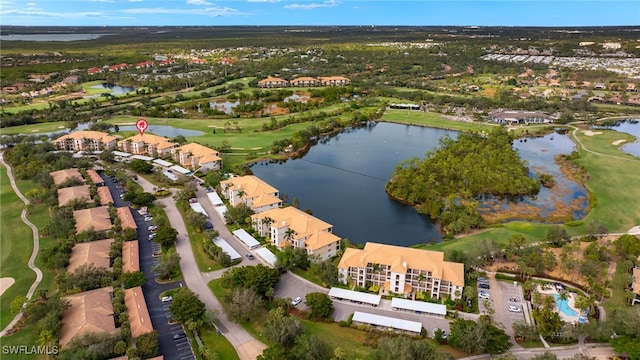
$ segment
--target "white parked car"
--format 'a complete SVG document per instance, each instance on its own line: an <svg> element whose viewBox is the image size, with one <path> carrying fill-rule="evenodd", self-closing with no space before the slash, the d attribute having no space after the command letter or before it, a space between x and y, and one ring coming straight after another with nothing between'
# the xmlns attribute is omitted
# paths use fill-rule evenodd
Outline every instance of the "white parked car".
<svg viewBox="0 0 640 360"><path fill-rule="evenodd" d="M292 300L292 305L295 306L296 306L302 302L302 298L300 297L296 297L296 298Z"/></svg>
<svg viewBox="0 0 640 360"><path fill-rule="evenodd" d="M161 301L164 302L170 302L172 301L172 297L170 296L165 296L161 298Z"/></svg>
<svg viewBox="0 0 640 360"><path fill-rule="evenodd" d="M486 292L479 292L478 297L481 299L490 299L490 294Z"/></svg>
<svg viewBox="0 0 640 360"><path fill-rule="evenodd" d="M148 229L149 231L153 231L157 230L158 227L155 225L151 225L153 226L149 226Z"/></svg>
<svg viewBox="0 0 640 360"><path fill-rule="evenodd" d="M509 307L508 305L508 309L510 312L514 312L518 313L521 312L521 308L517 306L510 305Z"/></svg>
<svg viewBox="0 0 640 360"><path fill-rule="evenodd" d="M145 216L144 221L152 221L153 219L153 217L151 216Z"/></svg>

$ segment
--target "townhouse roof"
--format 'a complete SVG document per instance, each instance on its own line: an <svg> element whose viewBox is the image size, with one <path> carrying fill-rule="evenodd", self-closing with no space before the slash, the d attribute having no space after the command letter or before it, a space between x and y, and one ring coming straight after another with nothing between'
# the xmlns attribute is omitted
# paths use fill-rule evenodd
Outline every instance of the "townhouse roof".
<svg viewBox="0 0 640 360"><path fill-rule="evenodd" d="M122 254L122 272L133 272L140 271L139 252L139 244L137 239L133 241L128 241L123 243Z"/></svg>
<svg viewBox="0 0 640 360"><path fill-rule="evenodd" d="M226 186L230 186L231 189L235 191L242 190L244 193L244 198L254 198L264 194L273 194L278 193L278 190L254 175L247 175L245 176L235 177L231 179L219 182L223 190Z"/></svg>
<svg viewBox="0 0 640 360"><path fill-rule="evenodd" d="M197 158L199 163L202 164L223 160L219 156L219 152L215 150L199 144L195 143L190 143L177 148L174 150L185 153L191 153L191 157Z"/></svg>
<svg viewBox="0 0 640 360"><path fill-rule="evenodd" d="M510 110L506 111L499 111L493 112L489 114L492 118L504 118L508 119L515 118L544 118L551 119L552 117L548 115L538 111L521 111Z"/></svg>
<svg viewBox="0 0 640 360"><path fill-rule="evenodd" d="M110 203L114 203L114 200L108 187L104 186L97 188L97 193L100 199L100 205L107 205Z"/></svg>
<svg viewBox="0 0 640 360"><path fill-rule="evenodd" d="M98 267L109 269L111 269L110 262L110 253L111 247L115 240L113 239L103 239L105 240L100 240L83 243L79 243L73 246L67 270L70 274L83 265L92 264Z"/></svg>
<svg viewBox="0 0 640 360"><path fill-rule="evenodd" d="M306 239L305 243L309 249L316 250L322 247L340 240L341 238L330 232L332 225L321 220L307 213L292 206L287 207L271 209L251 216L254 219L262 219L267 217L273 219L272 227L278 228L287 227L295 232L294 239Z"/></svg>
<svg viewBox="0 0 640 360"><path fill-rule="evenodd" d="M275 82L281 82L288 83L288 81L284 79L276 77L268 76L268 77L259 81L258 80L258 84L270 83Z"/></svg>
<svg viewBox="0 0 640 360"><path fill-rule="evenodd" d="M319 81L318 79L311 77L299 77L294 79L293 80L292 78L291 83L298 82L315 82Z"/></svg>
<svg viewBox="0 0 640 360"><path fill-rule="evenodd" d="M76 233L80 233L88 230L92 228L96 231L101 231L110 229L112 226L111 220L109 215L108 206L99 206L101 207L90 208L81 210L77 210L72 213L76 222Z"/></svg>
<svg viewBox="0 0 640 360"><path fill-rule="evenodd" d="M636 294L640 295L640 267L634 267L633 270L633 293Z"/></svg>
<svg viewBox="0 0 640 360"><path fill-rule="evenodd" d="M351 80L343 76L330 76L328 77L319 77L319 80L324 81L349 81Z"/></svg>
<svg viewBox="0 0 640 360"><path fill-rule="evenodd" d="M117 139L109 134L104 132L87 130L77 130L79 131L74 131L68 134L63 135L52 141L56 142L69 139L84 139L101 140L107 142ZM46 94L46 90L45 92L42 94Z"/></svg>
<svg viewBox="0 0 640 360"><path fill-rule="evenodd" d="M124 300L127 310L131 331L131 336L134 338L151 332L154 330L151 322L150 317L142 289L139 285L138 287L136 287L124 290Z"/></svg>
<svg viewBox="0 0 640 360"><path fill-rule="evenodd" d="M252 203L252 207L256 208L264 206L276 204L280 204L282 201L279 197L269 194L264 193L259 195L253 199Z"/></svg>
<svg viewBox="0 0 640 360"><path fill-rule="evenodd" d="M77 199L80 200L84 200L87 202L92 202L90 194L90 185L80 185L71 187L61 188L57 190L58 198L58 203L60 207L64 206Z"/></svg>
<svg viewBox="0 0 640 360"><path fill-rule="evenodd" d="M161 149L177 146L178 144L172 142L167 138L151 134L146 134L142 135L138 134L118 141L118 145L129 141L136 143L144 143L150 145L154 145L156 148Z"/></svg>
<svg viewBox="0 0 640 360"><path fill-rule="evenodd" d="M137 226L134 218L129 207L120 207L116 209L118 218L120 219L122 229L137 229Z"/></svg>
<svg viewBox="0 0 640 360"><path fill-rule="evenodd" d="M87 169L87 174L89 177L92 183L96 184L100 184L104 183L104 179L94 170L93 169L89 169L88 171Z"/></svg>
<svg viewBox="0 0 640 360"><path fill-rule="evenodd" d="M60 185L66 181L70 178L75 178L80 181L85 182L81 174L77 168L70 168L72 169L67 169L55 171L49 173L52 177L55 185Z"/></svg>
<svg viewBox="0 0 640 360"><path fill-rule="evenodd" d="M432 277L448 281L457 286L464 286L464 265L460 263L444 261L444 252L425 250L368 242L362 250L351 248L346 249L338 265L338 268L364 268L371 264L381 264L390 266L392 272L405 273L410 269L429 271L432 273Z"/></svg>
<svg viewBox="0 0 640 360"><path fill-rule="evenodd" d="M119 331L115 326L114 312L111 300L112 287L105 287L65 297L70 303L70 307L65 312L61 324L59 339L59 344L63 349L73 339L91 333L116 333Z"/></svg>

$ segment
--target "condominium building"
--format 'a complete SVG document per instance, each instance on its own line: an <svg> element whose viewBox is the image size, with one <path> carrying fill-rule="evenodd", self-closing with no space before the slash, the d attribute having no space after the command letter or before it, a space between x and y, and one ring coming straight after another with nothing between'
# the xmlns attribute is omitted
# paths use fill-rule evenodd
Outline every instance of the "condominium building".
<svg viewBox="0 0 640 360"><path fill-rule="evenodd" d="M347 248L338 264L339 280L346 284L352 283L360 287L379 286L383 294L394 294L403 296L407 298L414 298L420 292L427 292L431 297L438 298L449 297L453 299L461 298L464 286L464 265L460 263L444 261L444 254L440 252L374 243L368 242L363 249Z"/></svg>
<svg viewBox="0 0 640 360"><path fill-rule="evenodd" d="M117 137L112 136L107 133L95 131L82 130L84 131L76 131L53 140L54 146L59 150L82 151L98 151L115 149Z"/></svg>
<svg viewBox="0 0 640 360"><path fill-rule="evenodd" d="M181 166L196 171L201 169L208 170L219 170L222 166L222 159L219 155L218 151L196 143L191 143L179 147L173 148L171 152L174 161L179 162Z"/></svg>
<svg viewBox="0 0 640 360"><path fill-rule="evenodd" d="M279 208L283 202L279 197L279 191L255 176L249 175L247 176L235 177L229 180L222 181L220 184L223 194L229 201L231 205L236 206L243 203L253 210L255 214L272 209Z"/></svg>
<svg viewBox="0 0 640 360"><path fill-rule="evenodd" d="M268 237L273 245L281 249L288 245L299 248L305 249L309 255L315 256L321 260L326 260L336 255L340 247L341 238L332 233L332 225L314 217L292 206L287 207L272 209L251 216L253 228L262 236Z"/></svg>
<svg viewBox="0 0 640 360"><path fill-rule="evenodd" d="M173 143L167 138L150 134L139 135L139 134L119 141L116 144L121 151L138 155L148 155L148 156L164 158L170 155L173 149L179 146L177 143Z"/></svg>

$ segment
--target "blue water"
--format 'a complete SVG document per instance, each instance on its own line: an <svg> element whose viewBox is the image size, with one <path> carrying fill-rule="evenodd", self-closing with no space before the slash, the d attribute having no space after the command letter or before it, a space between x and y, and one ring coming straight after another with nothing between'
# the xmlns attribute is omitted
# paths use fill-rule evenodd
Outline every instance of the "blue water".
<svg viewBox="0 0 640 360"><path fill-rule="evenodd" d="M559 294L554 294L554 296L558 309L567 316L576 317L578 316L578 313L568 305L568 300L561 300Z"/></svg>
<svg viewBox="0 0 640 360"><path fill-rule="evenodd" d="M640 119L636 119L634 120L626 120L618 122L612 126L604 127L604 128L621 132L629 134L636 137L636 142L627 143L621 146L620 150L631 155L635 156L640 157Z"/></svg>

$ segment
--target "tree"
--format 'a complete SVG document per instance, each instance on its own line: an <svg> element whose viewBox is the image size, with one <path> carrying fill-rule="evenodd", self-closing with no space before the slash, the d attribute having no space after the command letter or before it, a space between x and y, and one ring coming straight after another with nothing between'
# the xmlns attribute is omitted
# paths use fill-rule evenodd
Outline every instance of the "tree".
<svg viewBox="0 0 640 360"><path fill-rule="evenodd" d="M18 295L12 300L10 306L10 310L12 315L15 315L22 311L23 307L26 303L27 301L27 297L23 295Z"/></svg>
<svg viewBox="0 0 640 360"><path fill-rule="evenodd" d="M153 165L147 162L142 160L136 159L137 160L133 160L130 164L130 168L137 173L146 174L153 172Z"/></svg>
<svg viewBox="0 0 640 360"><path fill-rule="evenodd" d="M230 206L225 214L225 219L228 224L234 224L239 225L247 224L247 219L250 219L250 216L254 214L253 210L243 203L236 206Z"/></svg>
<svg viewBox="0 0 640 360"><path fill-rule="evenodd" d="M280 274L278 270L259 264L255 266L251 266L235 267L228 270L222 275L226 283L234 287L251 288L261 297L265 297L268 291L276 286L280 278Z"/></svg>
<svg viewBox="0 0 640 360"><path fill-rule="evenodd" d="M606 227L594 220L591 220L587 225L587 232L589 237L594 240L600 237L605 236L608 234L608 230Z"/></svg>
<svg viewBox="0 0 640 360"><path fill-rule="evenodd" d="M170 248L167 252L163 254L158 263L158 264L152 267L152 270L160 276L161 278L170 279L174 276L177 275L180 269L180 257L174 248Z"/></svg>
<svg viewBox="0 0 640 360"><path fill-rule="evenodd" d="M204 214L198 212L192 211L191 210L187 216L187 219L188 223L192 224L197 232L201 232L205 230L206 223L208 219Z"/></svg>
<svg viewBox="0 0 640 360"><path fill-rule="evenodd" d="M332 356L332 348L316 336L306 335L302 335L297 337L293 351L296 359L299 360L329 360Z"/></svg>
<svg viewBox="0 0 640 360"><path fill-rule="evenodd" d="M318 261L311 262L310 271L312 274L319 278L322 283L324 287L330 287L338 283L338 270L336 265L334 261L328 260Z"/></svg>
<svg viewBox="0 0 640 360"><path fill-rule="evenodd" d="M259 294L251 288L235 288L225 299L225 308L228 318L236 322L245 321L247 322L258 313L262 305L262 301Z"/></svg>
<svg viewBox="0 0 640 360"><path fill-rule="evenodd" d="M155 238L153 240L158 243L166 247L172 246L175 242L177 238L178 231L169 226L161 226L157 229Z"/></svg>
<svg viewBox="0 0 640 360"><path fill-rule="evenodd" d="M562 226L558 225L554 225L549 229L547 233L546 238L548 242L555 246L559 246L571 239L566 230Z"/></svg>
<svg viewBox="0 0 640 360"><path fill-rule="evenodd" d="M558 313L549 308L543 307L544 308L534 309L533 312L533 317L536 323L537 329L540 334L544 337L549 337L560 332L564 323L563 322Z"/></svg>
<svg viewBox="0 0 640 360"><path fill-rule="evenodd" d="M157 356L159 347L159 339L157 331L152 331L152 332L139 336L135 338L136 352L135 350L137 356L142 359L148 359Z"/></svg>
<svg viewBox="0 0 640 360"><path fill-rule="evenodd" d="M191 321L198 323L203 319L206 310L205 305L199 298L198 296L189 289L185 287L181 287L175 292L169 309L174 319L184 324L185 323Z"/></svg>
<svg viewBox="0 0 640 360"><path fill-rule="evenodd" d="M293 360L292 354L280 344L276 344L271 346L270 346L265 349L262 354L257 357L256 360Z"/></svg>
<svg viewBox="0 0 640 360"><path fill-rule="evenodd" d="M619 237L613 242L615 248L619 255L631 258L635 260L640 253L640 239L633 235L628 234L624 234Z"/></svg>
<svg viewBox="0 0 640 360"><path fill-rule="evenodd" d="M311 317L315 319L320 319L327 318L333 313L334 309L333 304L331 298L327 294L318 292L306 293L306 302L307 306L311 309Z"/></svg>
<svg viewBox="0 0 640 360"><path fill-rule="evenodd" d="M489 317L481 316L479 321L475 322L471 320L456 319L450 325L450 329L449 344L464 351L477 354L488 352L493 355L505 352L512 346L509 336L501 329L490 323Z"/></svg>
<svg viewBox="0 0 640 360"><path fill-rule="evenodd" d="M295 318L286 315L282 308L275 308L270 311L271 316L265 325L264 335L269 341L277 343L286 348L291 347L294 343L296 339L304 330L304 328L299 320Z"/></svg>
<svg viewBox="0 0 640 360"><path fill-rule="evenodd" d="M142 286L147 280L143 272L139 271L133 272L126 272L122 274L122 280L124 288L128 289L139 286Z"/></svg>
<svg viewBox="0 0 640 360"><path fill-rule="evenodd" d="M400 336L396 337L384 337L379 340L376 348L373 354L373 358L377 360L411 360L418 359L431 360L436 359L436 350L434 346L425 341L420 341L404 336Z"/></svg>
<svg viewBox="0 0 640 360"><path fill-rule="evenodd" d="M524 341L528 341L537 339L539 335L534 325L530 325L523 321L519 321L512 324L512 328L515 336L517 340Z"/></svg>

